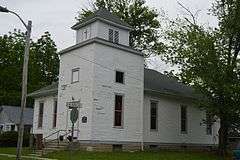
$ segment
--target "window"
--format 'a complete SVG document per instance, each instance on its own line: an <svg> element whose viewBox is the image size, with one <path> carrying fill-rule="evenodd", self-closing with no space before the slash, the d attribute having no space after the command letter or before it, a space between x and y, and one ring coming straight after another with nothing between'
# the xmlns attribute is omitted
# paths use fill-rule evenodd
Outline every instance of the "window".
<svg viewBox="0 0 240 160"><path fill-rule="evenodd" d="M117 43L118 45L119 41L119 31L115 31L114 34L114 43Z"/></svg>
<svg viewBox="0 0 240 160"><path fill-rule="evenodd" d="M114 118L114 126L118 127L122 127L123 125L122 126L123 120L123 113L122 115L123 111L123 96L121 95L115 95L115 103Z"/></svg>
<svg viewBox="0 0 240 160"><path fill-rule="evenodd" d="M45 103L41 102L39 104L39 111L38 124L38 128L42 128L43 120L43 116L44 104Z"/></svg>
<svg viewBox="0 0 240 160"><path fill-rule="evenodd" d="M211 115L207 112L206 115L206 134L208 135L212 135L212 119Z"/></svg>
<svg viewBox="0 0 240 160"><path fill-rule="evenodd" d="M185 106L181 106L181 133L182 133L186 134L187 132L187 107Z"/></svg>
<svg viewBox="0 0 240 160"><path fill-rule="evenodd" d="M112 42L117 43L118 45L119 41L119 31L111 29L109 29L109 41Z"/></svg>
<svg viewBox="0 0 240 160"><path fill-rule="evenodd" d="M152 150L158 149L158 145L149 145L149 148Z"/></svg>
<svg viewBox="0 0 240 160"><path fill-rule="evenodd" d="M11 125L6 125L5 127L5 131L11 131Z"/></svg>
<svg viewBox="0 0 240 160"><path fill-rule="evenodd" d="M15 131L15 125L11 125L11 131Z"/></svg>
<svg viewBox="0 0 240 160"><path fill-rule="evenodd" d="M72 83L79 82L79 68L74 68L76 69L72 69Z"/></svg>
<svg viewBox="0 0 240 160"><path fill-rule="evenodd" d="M112 150L115 151L122 151L123 146L120 144L113 144L112 146Z"/></svg>
<svg viewBox="0 0 240 160"><path fill-rule="evenodd" d="M56 126L57 120L57 100L54 100L53 113L53 128L57 127Z"/></svg>
<svg viewBox="0 0 240 160"><path fill-rule="evenodd" d="M87 118L88 117L84 116L82 118L82 123L87 123Z"/></svg>
<svg viewBox="0 0 240 160"><path fill-rule="evenodd" d="M109 41L112 42L113 42L113 29L109 29Z"/></svg>
<svg viewBox="0 0 240 160"><path fill-rule="evenodd" d="M150 123L150 129L153 130L157 130L157 102L151 102L150 111L150 115L151 119L150 121L151 125Z"/></svg>
<svg viewBox="0 0 240 160"><path fill-rule="evenodd" d="M118 83L122 83L123 85L124 81L124 72L116 71L116 82Z"/></svg>

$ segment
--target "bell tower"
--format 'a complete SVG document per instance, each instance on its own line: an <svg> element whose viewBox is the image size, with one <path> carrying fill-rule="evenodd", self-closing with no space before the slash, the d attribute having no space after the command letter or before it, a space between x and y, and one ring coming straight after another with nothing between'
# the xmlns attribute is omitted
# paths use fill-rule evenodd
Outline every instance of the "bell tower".
<svg viewBox="0 0 240 160"><path fill-rule="evenodd" d="M94 38L100 38L110 42L122 45L129 46L129 31L133 28L124 22L118 17L108 11L109 10L103 9L99 9L101 10L96 11L93 15L76 24L71 28L76 31L76 42L77 44L88 40Z"/></svg>

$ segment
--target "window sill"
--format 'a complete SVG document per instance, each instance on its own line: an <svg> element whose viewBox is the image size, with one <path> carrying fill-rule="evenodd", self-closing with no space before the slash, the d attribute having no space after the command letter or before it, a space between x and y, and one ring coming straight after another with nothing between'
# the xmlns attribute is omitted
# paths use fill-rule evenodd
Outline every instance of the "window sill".
<svg viewBox="0 0 240 160"><path fill-rule="evenodd" d="M119 82L117 82L115 81L115 84L125 85L124 81L123 83Z"/></svg>
<svg viewBox="0 0 240 160"><path fill-rule="evenodd" d="M181 134L184 135L189 134L185 131L181 131Z"/></svg>
<svg viewBox="0 0 240 160"><path fill-rule="evenodd" d="M113 126L113 128L120 129L124 129L123 126Z"/></svg>
<svg viewBox="0 0 240 160"><path fill-rule="evenodd" d="M73 84L80 82L78 81L75 81L73 82L70 83Z"/></svg>
<svg viewBox="0 0 240 160"><path fill-rule="evenodd" d="M158 130L156 129L150 129L150 132L158 132Z"/></svg>

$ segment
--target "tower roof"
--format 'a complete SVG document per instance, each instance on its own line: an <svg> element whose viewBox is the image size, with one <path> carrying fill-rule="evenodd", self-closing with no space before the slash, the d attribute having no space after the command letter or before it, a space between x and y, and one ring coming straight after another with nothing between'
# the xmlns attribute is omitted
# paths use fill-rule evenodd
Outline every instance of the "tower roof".
<svg viewBox="0 0 240 160"><path fill-rule="evenodd" d="M130 25L123 21L117 16L113 13L104 8L103 8L96 11L91 15L87 17L82 21L77 23L73 26L71 28L75 30L76 30L89 24L97 20L103 21L104 22L115 26L121 28L129 30L133 29L132 28Z"/></svg>

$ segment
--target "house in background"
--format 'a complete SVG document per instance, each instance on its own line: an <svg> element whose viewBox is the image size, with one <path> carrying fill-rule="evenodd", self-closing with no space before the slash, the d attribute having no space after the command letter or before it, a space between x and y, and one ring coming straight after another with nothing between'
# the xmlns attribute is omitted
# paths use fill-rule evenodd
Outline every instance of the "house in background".
<svg viewBox="0 0 240 160"><path fill-rule="evenodd" d="M79 118L75 125L74 136L81 146L89 150L96 149L122 149L129 150L133 149L169 147L209 147L214 146L218 143L217 132L219 127L218 123L204 125L203 120L209 116L193 104L197 97L192 88L183 84L172 78L153 70L144 68L144 58L142 53L134 49L129 46L129 33L133 28L105 9L97 10L93 15L78 23L72 27L76 32L76 44L59 52L60 58L59 82L46 87L34 92L28 95L35 99L34 108L34 118L33 133L37 135L40 139L50 140L57 139L61 136L66 136L68 131L71 131L72 124L70 118L70 113L74 106L79 110ZM69 104L78 103L82 105L69 105Z"/></svg>
<svg viewBox="0 0 240 160"><path fill-rule="evenodd" d="M6 106L2 105L4 106L0 106L0 134L1 132L12 131L18 131L19 121L20 123L20 118L21 108L17 106ZM33 125L33 108L25 108L24 115L23 124L24 122L24 127L25 131L30 133L31 130Z"/></svg>

